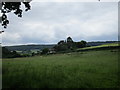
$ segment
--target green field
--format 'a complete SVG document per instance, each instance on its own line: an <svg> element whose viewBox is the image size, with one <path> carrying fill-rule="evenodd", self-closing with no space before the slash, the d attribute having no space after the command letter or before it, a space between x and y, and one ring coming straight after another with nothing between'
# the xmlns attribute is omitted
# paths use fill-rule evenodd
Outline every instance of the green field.
<svg viewBox="0 0 120 90"><path fill-rule="evenodd" d="M113 88L118 87L118 50L102 50L98 51L91 51L81 52L77 52L62 54L48 55L44 56L40 56L21 58L7 59L3 59L3 84L3 88Z"/></svg>
<svg viewBox="0 0 120 90"><path fill-rule="evenodd" d="M97 46L88 47L76 49L79 50L83 50L92 49L104 47L112 47L119 46L120 44L120 43L112 43L108 44L105 44Z"/></svg>

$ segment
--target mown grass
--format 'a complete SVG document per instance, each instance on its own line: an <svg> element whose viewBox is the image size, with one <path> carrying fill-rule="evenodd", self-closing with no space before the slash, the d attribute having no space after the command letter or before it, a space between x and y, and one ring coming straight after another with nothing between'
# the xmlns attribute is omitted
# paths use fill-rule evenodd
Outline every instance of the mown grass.
<svg viewBox="0 0 120 90"><path fill-rule="evenodd" d="M43 56L28 57L24 58L5 59L4 58L3 63L3 88L114 88L119 87L118 84L118 51L116 50L103 50L99 51L94 51L80 52L76 52L67 54L59 54Z"/></svg>

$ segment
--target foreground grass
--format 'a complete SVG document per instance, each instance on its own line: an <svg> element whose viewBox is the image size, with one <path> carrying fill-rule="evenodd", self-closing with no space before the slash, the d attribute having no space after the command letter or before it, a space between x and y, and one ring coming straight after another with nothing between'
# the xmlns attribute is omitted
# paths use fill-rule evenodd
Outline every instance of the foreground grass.
<svg viewBox="0 0 120 90"><path fill-rule="evenodd" d="M118 87L118 62L118 54L117 50L102 50L100 51L93 51L81 52L77 52L66 54L60 54L44 56L39 56L24 58L8 59L4 59L3 62L3 88L28 88L113 88Z"/></svg>

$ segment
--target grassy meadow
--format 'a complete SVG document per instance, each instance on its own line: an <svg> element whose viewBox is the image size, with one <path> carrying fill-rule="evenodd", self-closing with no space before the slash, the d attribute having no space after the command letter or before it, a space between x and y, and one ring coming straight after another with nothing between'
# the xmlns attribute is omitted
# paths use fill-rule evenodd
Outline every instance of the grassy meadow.
<svg viewBox="0 0 120 90"><path fill-rule="evenodd" d="M3 66L2 70L3 74L2 77L3 81L2 86L3 84L3 88L114 88L118 87L118 50L98 50L100 51L95 51L77 52L51 55L37 56L32 57L20 58L3 59Z"/></svg>

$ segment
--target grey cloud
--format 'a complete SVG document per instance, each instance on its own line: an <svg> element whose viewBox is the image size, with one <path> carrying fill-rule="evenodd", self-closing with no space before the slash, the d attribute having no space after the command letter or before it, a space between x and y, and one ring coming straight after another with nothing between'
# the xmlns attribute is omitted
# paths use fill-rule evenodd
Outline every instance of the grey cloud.
<svg viewBox="0 0 120 90"><path fill-rule="evenodd" d="M118 21L117 14L117 3L91 3L93 2L87 3L72 3L74 2L66 3L57 3L53 2L49 3L37 3L33 2L32 4L31 2L32 8L32 10L23 13L23 17L22 18L18 18L18 17L12 14L9 14L10 23L7 29L3 35L3 44L17 44L36 43L57 43L59 40L64 39L68 36L72 36L75 41L78 41L82 39L89 41L96 40L118 40L116 39L117 35L117 19ZM13 42L11 38L13 38L14 41Z"/></svg>
<svg viewBox="0 0 120 90"><path fill-rule="evenodd" d="M38 5L34 7L34 4L32 10L28 13L27 12L25 18L27 18L30 20L29 18L30 17L34 18L36 20L47 21L51 20L49 21L56 21L63 20L61 21L66 20L72 18L79 18L81 19L82 17L82 20L87 19L89 19L93 17L93 18L95 17L99 17L99 16L104 14L105 13L112 11L116 9L115 5L117 5L117 3L104 3L106 2L102 3L75 3L69 2L71 3L53 3L43 4L45 3L36 4ZM28 18L28 16L29 14L29 16Z"/></svg>

